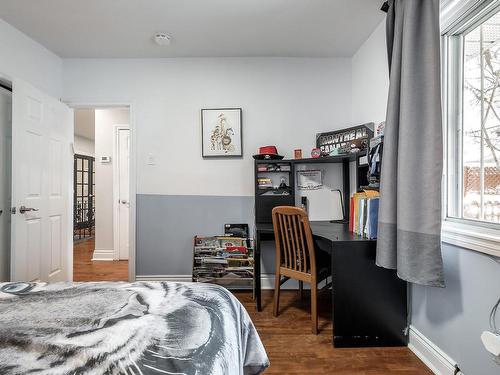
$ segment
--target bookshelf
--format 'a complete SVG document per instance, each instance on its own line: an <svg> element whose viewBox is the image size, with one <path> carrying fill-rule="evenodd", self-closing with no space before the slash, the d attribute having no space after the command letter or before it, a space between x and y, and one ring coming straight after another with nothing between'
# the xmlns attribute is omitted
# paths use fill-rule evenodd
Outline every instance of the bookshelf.
<svg viewBox="0 0 500 375"><path fill-rule="evenodd" d="M255 160L254 164L255 196L255 219L257 224L264 224L272 222L271 212L274 207L283 205L288 206L296 206L296 201L295 182L296 164L312 164L339 163L343 165L342 172L342 176L338 176L343 179L343 197L345 220L349 219L350 185L350 163L355 162L355 187L356 191L361 190L362 187L368 184L368 174L367 152L360 152L343 155L314 158L271 160ZM282 178L286 181L287 189L281 189L278 188ZM263 179L268 179L271 184L262 184ZM284 171L282 166L285 166Z"/></svg>
<svg viewBox="0 0 500 375"><path fill-rule="evenodd" d="M257 223L272 223L271 213L273 208L277 206L291 206L295 205L295 171L293 161L289 160L255 160L255 215ZM286 183L286 187L279 187L282 182ZM262 183L266 181L269 183Z"/></svg>

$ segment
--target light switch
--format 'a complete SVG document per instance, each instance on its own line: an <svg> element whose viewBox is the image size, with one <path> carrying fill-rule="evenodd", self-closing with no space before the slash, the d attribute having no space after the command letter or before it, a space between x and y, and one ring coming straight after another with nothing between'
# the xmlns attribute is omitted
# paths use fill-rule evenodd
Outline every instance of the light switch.
<svg viewBox="0 0 500 375"><path fill-rule="evenodd" d="M150 165L156 165L156 160L155 156L151 153L149 153L147 159L147 164Z"/></svg>

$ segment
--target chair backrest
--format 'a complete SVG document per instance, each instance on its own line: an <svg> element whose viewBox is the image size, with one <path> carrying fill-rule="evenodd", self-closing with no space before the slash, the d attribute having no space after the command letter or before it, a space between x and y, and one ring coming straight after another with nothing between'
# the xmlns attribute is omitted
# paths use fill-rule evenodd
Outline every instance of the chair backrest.
<svg viewBox="0 0 500 375"><path fill-rule="evenodd" d="M314 249L314 244L307 213L301 208L290 206L277 206L272 211L272 217L275 236L276 248L276 265L282 267L295 271L315 275L316 269L316 263Z"/></svg>

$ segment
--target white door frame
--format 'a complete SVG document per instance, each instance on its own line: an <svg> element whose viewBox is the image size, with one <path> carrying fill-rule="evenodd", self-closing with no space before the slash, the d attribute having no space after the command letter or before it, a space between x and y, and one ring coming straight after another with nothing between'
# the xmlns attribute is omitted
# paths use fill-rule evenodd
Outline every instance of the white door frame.
<svg viewBox="0 0 500 375"><path fill-rule="evenodd" d="M8 282L12 280L13 260L13 251L12 253L13 245L13 240L11 236L10 240L10 249L8 249L9 253L9 278ZM13 83L13 77L0 72L0 81L5 84L9 85L12 89ZM12 190L11 192L11 198L10 207L6 207L4 211L3 215L10 215L11 213L10 211L13 205L12 196ZM8 234L10 237L12 234L12 216L10 219L10 225L8 229ZM11 179L9 182L12 189L12 162L13 164L12 157L10 161L11 175ZM72 250L71 253L71 265L73 260L72 255ZM72 278L72 266L70 272ZM12 104L11 102L11 111L13 111ZM71 208L71 210L71 216L73 213ZM12 126L12 120L11 122L11 128ZM13 90L12 93L13 96Z"/></svg>
<svg viewBox="0 0 500 375"><path fill-rule="evenodd" d="M2 158L6 156L6 150L3 150L4 155L1 155L2 151L0 149L0 163L4 163L4 166L0 165L0 173L3 169L4 175L0 174L0 179L6 177L7 173L11 178L7 181L0 181L0 185L5 183L4 187L8 189L9 193L8 197L4 196L3 198L7 198L3 203L3 213L0 213L0 220L7 220L2 224L7 224L6 228L0 228L0 232L4 229L4 235L7 238L0 238L0 251L4 252L3 256L5 263L1 266L3 269L0 273L0 282L7 281L11 281L12 267L12 250L11 246L12 240L11 236L12 220L11 214L12 202L12 157ZM8 146L10 153L12 150L12 114L13 110L12 99L13 94L12 89L12 82L2 79L0 75L0 83L2 83L3 88L0 87L0 91L4 90L5 87L11 87L10 96L10 124L7 126L11 129L3 129L6 139L10 138L10 140L5 142L3 145ZM0 136L0 148L2 145L2 140ZM5 194L5 191L0 191L0 194ZM2 275L2 271L6 271L6 273ZM4 245L8 245L4 248L2 246ZM3 131L0 128L0 133Z"/></svg>
<svg viewBox="0 0 500 375"><path fill-rule="evenodd" d="M130 196L129 225L129 254L128 267L129 281L135 281L136 275L136 198L137 184L136 173L137 169L136 136L136 131L134 107L134 102L123 102L75 101L68 100L64 102L73 109L84 108L105 109L110 108L125 107L129 107L130 151L130 165L129 176L130 180L129 191Z"/></svg>
<svg viewBox="0 0 500 375"><path fill-rule="evenodd" d="M119 200L119 165L116 163L119 159L119 130L130 130L130 126L126 125L116 124L113 128L113 158L112 162L113 172L113 260L120 260L119 235L119 211L120 207ZM130 172L130 165L129 167L129 174ZM130 148L129 153L130 155Z"/></svg>

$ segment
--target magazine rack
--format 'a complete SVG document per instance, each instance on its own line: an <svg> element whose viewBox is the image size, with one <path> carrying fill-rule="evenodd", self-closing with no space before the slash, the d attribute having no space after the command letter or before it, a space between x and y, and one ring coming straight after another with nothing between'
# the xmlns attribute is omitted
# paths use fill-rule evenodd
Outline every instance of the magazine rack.
<svg viewBox="0 0 500 375"><path fill-rule="evenodd" d="M218 284L230 289L252 289L254 284L254 265L253 240L239 237L223 236L217 236L207 237L195 236L194 240L192 281Z"/></svg>

